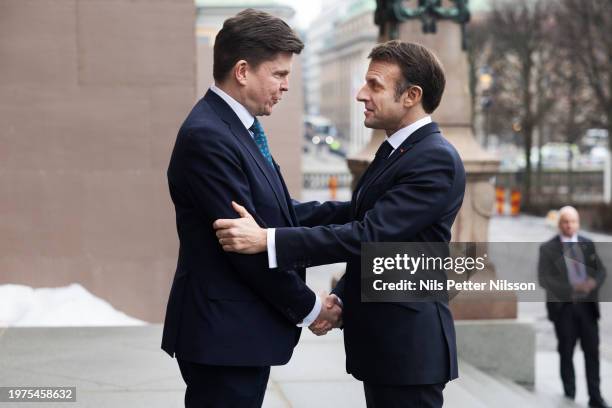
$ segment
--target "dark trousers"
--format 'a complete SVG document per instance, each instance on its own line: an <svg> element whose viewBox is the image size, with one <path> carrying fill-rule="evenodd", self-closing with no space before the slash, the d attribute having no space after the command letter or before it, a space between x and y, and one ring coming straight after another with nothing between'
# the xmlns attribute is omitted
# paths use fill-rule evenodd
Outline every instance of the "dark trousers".
<svg viewBox="0 0 612 408"><path fill-rule="evenodd" d="M244 367L214 366L195 363L182 360L178 360L179 367L183 378L187 386L185 397L185 408L258 408L262 405L271 367Z"/></svg>
<svg viewBox="0 0 612 408"><path fill-rule="evenodd" d="M575 395L575 376L573 362L574 349L578 339L584 354L588 391L591 401L597 401L601 400L600 387L599 362L599 344L598 321L593 312L592 305L587 303L566 304L554 321L554 325L558 343L558 350L560 357L560 371L565 394L572 397Z"/></svg>
<svg viewBox="0 0 612 408"><path fill-rule="evenodd" d="M419 385L401 385L397 386L373 384L364 382L364 387L366 402L368 408L441 408L443 405L443 390L446 384Z"/></svg>

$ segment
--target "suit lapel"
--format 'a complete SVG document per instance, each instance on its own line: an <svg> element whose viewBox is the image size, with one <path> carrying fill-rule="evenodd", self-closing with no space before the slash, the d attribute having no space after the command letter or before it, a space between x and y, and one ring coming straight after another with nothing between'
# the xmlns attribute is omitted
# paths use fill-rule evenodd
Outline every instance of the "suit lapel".
<svg viewBox="0 0 612 408"><path fill-rule="evenodd" d="M358 188L355 189L355 213L358 213L360 206L363 202L363 198L368 188L394 163L401 157L427 136L433 133L439 132L439 128L435 122L432 122L418 129L405 140L383 163L375 173L370 174L370 165L364 175L360 180ZM360 196L357 198L357 192Z"/></svg>
<svg viewBox="0 0 612 408"><path fill-rule="evenodd" d="M352 193L351 198L351 211L354 218L357 213L357 196L365 181L368 177L371 170L371 166L368 166L365 170L361 177L359 179Z"/></svg>
<svg viewBox="0 0 612 408"><path fill-rule="evenodd" d="M585 261L587 256L585 251L590 251L590 248L588 244L588 240L584 237L580 235L578 235L578 240L580 248L582 251L585 258Z"/></svg>
<svg viewBox="0 0 612 408"><path fill-rule="evenodd" d="M273 160L276 171L277 171L278 177L281 183L285 197L288 211L291 217L292 222L291 226L298 226L297 216L293 207L293 203L291 201L291 197L285 182L283 178L280 170L280 166Z"/></svg>
<svg viewBox="0 0 612 408"><path fill-rule="evenodd" d="M260 152L256 144L248 131L234 112L218 95L209 90L204 98L210 105L224 122L227 123L232 133L254 160L266 179L274 193L276 199L287 221L291 223L291 217L288 210L285 197L280 185L276 180L278 176Z"/></svg>
<svg viewBox="0 0 612 408"><path fill-rule="evenodd" d="M556 251L559 255L555 264L558 269L562 274L562 279L569 285L568 271L565 259L565 255L563 251L563 245L560 236L557 236L555 242L556 247Z"/></svg>

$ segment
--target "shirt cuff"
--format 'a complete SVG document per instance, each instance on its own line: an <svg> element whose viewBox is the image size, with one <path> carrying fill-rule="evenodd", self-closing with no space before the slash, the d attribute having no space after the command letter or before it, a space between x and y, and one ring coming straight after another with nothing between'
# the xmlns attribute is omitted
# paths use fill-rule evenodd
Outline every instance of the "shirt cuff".
<svg viewBox="0 0 612 408"><path fill-rule="evenodd" d="M336 295L337 300L341 308L343 308L343 303L342 299L338 296Z"/></svg>
<svg viewBox="0 0 612 408"><path fill-rule="evenodd" d="M315 321L318 316L320 312L322 307L322 303L319 297L320 296L315 296L315 303L310 313L304 318L302 322L297 325L299 327L307 327Z"/></svg>
<svg viewBox="0 0 612 408"><path fill-rule="evenodd" d="M267 234L267 244L268 264L269 268L277 268L277 263L275 243L275 228L269 228L266 230Z"/></svg>

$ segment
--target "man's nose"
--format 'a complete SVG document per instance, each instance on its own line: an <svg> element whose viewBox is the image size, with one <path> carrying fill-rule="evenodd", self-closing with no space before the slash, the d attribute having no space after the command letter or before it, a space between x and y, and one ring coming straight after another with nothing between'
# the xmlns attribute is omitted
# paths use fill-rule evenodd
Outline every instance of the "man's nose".
<svg viewBox="0 0 612 408"><path fill-rule="evenodd" d="M368 95L365 89L365 87L364 85L358 92L356 96L357 101L364 102L366 102L368 99Z"/></svg>

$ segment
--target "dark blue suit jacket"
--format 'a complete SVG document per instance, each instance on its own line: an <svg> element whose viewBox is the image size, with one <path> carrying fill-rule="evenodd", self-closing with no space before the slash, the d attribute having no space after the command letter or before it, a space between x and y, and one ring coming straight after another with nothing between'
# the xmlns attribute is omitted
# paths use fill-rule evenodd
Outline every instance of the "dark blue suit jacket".
<svg viewBox="0 0 612 408"><path fill-rule="evenodd" d="M224 252L218 242L212 224L216 219L238 217L231 206L232 199L246 208L262 227L285 227L333 221L335 215L349 210L338 203L307 203L295 206L291 200L277 165L273 169L261 154L251 136L232 109L214 92L209 91L194 107L179 131L167 174L170 192L176 213L176 221L180 245L177 268L168 302L161 347L172 356L199 363L215 365L259 366L286 364L301 333L296 326L311 310L315 302L315 295L304 283L304 268L269 269L267 254L245 255Z"/></svg>
<svg viewBox="0 0 612 408"><path fill-rule="evenodd" d="M448 242L451 238L450 230L463 199L465 187L465 174L462 162L456 150L442 136L436 123L431 123L417 130L390 156L376 174L365 173L356 187L351 205L352 221L345 224L307 228L279 228L276 232L276 249L279 268L291 268L347 261L347 271L335 290L344 303L344 331L347 371L360 380L381 384L405 385L444 383L458 376L454 325L452 316L447 304L443 302L379 303L362 303L360 293L360 251L362 242Z"/></svg>
<svg viewBox="0 0 612 408"><path fill-rule="evenodd" d="M563 245L560 237L557 235L541 245L538 263L538 276L540 285L546 290L547 300L546 305L549 319L554 322L562 311L564 306L572 296L573 288L569 281L567 267L563 250ZM598 300L598 290L604 282L606 277L606 269L596 252L593 241L581 235L578 235L578 242L584 258L584 264L587 275L597 281L597 287L581 302L586 302L593 315L597 320L600 316L600 310Z"/></svg>

